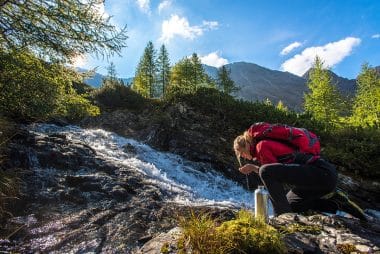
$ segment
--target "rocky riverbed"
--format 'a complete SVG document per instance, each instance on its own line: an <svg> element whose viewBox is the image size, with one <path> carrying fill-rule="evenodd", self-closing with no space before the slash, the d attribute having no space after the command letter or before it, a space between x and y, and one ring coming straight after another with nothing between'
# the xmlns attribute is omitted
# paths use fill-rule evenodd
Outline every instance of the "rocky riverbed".
<svg viewBox="0 0 380 254"><path fill-rule="evenodd" d="M8 220L2 227L1 233L0 250L6 252L33 253L37 252L50 253L129 253L134 252L152 237L177 225L178 216L183 216L191 210L201 210L230 217L233 211L247 204L252 205L252 195L234 182L213 171L208 164L194 163L174 154L159 152L137 141L123 138L112 133L101 130L86 130L76 127L59 127L52 125L25 126L13 140L9 147L9 166L23 168L23 195L13 208L14 217Z"/></svg>

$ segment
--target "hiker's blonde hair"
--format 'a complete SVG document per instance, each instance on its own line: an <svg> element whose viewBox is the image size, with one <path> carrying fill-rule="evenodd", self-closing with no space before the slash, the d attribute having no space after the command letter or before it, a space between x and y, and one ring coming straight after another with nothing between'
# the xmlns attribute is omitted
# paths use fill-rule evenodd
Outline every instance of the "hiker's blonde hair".
<svg viewBox="0 0 380 254"><path fill-rule="evenodd" d="M241 153L242 149L244 152L246 149L247 144L251 144L252 142L252 136L247 132L249 131L245 131L243 134L236 137L233 144L233 148L235 152L235 154L240 166L242 166L241 163L240 156L241 158ZM249 152L248 150L247 152Z"/></svg>

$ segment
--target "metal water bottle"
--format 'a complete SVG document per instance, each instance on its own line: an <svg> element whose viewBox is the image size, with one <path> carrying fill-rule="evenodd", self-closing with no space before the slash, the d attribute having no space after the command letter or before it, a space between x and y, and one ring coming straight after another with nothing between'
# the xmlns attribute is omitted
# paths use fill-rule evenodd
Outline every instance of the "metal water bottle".
<svg viewBox="0 0 380 254"><path fill-rule="evenodd" d="M255 216L256 218L260 217L264 219L267 223L268 219L268 200L269 194L265 188L263 187L265 186L258 186L254 193L255 199Z"/></svg>

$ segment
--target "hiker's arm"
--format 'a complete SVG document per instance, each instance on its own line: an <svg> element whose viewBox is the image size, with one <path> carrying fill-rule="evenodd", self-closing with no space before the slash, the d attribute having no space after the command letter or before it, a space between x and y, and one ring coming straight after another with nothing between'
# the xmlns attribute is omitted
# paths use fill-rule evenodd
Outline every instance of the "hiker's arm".
<svg viewBox="0 0 380 254"><path fill-rule="evenodd" d="M259 170L259 166L252 164L247 164L239 168L239 171L244 174L249 174L253 172L257 173L258 175Z"/></svg>

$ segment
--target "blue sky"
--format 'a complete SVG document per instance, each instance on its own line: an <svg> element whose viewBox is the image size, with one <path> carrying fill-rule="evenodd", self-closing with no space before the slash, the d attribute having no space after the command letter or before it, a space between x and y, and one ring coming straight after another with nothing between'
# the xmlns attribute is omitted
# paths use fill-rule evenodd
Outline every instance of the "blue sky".
<svg viewBox="0 0 380 254"><path fill-rule="evenodd" d="M97 59L91 56L84 56L76 65L86 68L98 67L97 72L104 74L111 60L115 65L119 77L132 77L148 40L152 41L157 49L164 43L168 50L172 65L184 57L196 52L205 64L218 67L224 64L242 61L251 62L275 70L287 71L301 76L310 66L317 53L333 71L342 77L355 78L360 71L361 65L366 62L373 66L380 66L380 0L374 0L281 0L275 1L265 0L186 0L106 0L103 13L112 17L111 22L120 27L127 25L128 34L127 47L122 51L121 56L115 56L109 59Z"/></svg>

